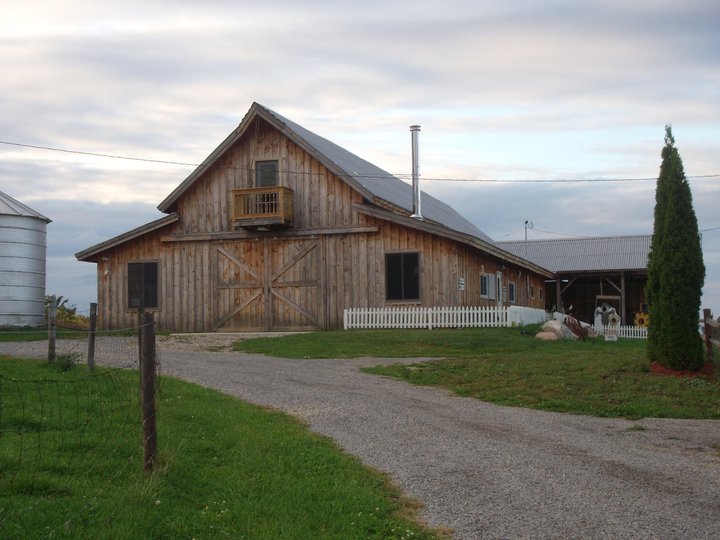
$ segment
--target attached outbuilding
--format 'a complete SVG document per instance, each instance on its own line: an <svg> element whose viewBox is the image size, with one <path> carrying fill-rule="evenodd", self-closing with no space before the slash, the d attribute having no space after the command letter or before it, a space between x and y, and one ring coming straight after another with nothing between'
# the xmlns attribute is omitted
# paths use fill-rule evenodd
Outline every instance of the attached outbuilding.
<svg viewBox="0 0 720 540"><path fill-rule="evenodd" d="M498 242L497 246L529 260L553 272L553 278L546 281L546 309L571 310L574 316L580 320L593 323L596 309L605 305L614 308L621 318L622 324L647 326L647 306L645 294L648 272L648 260L652 235L618 236L568 238L543 240Z"/></svg>
<svg viewBox="0 0 720 540"><path fill-rule="evenodd" d="M0 191L0 327L41 326L45 321L44 310L45 304L47 225L51 220L22 203Z"/></svg>
<svg viewBox="0 0 720 540"><path fill-rule="evenodd" d="M135 323L137 309L153 310L161 329L176 331L226 331L328 329L342 328L344 308L368 308L395 305L445 306L514 305L543 308L544 281L554 275L540 266L502 248L450 206L426 194L421 194L422 220L415 210L413 187L380 168L255 102L239 125L158 207L166 216L76 254L77 260L97 263L99 318L103 328L120 328Z"/></svg>

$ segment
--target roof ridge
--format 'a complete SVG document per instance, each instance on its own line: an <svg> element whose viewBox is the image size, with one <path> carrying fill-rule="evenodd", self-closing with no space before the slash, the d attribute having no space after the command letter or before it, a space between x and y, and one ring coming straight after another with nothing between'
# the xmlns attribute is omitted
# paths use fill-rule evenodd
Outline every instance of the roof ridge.
<svg viewBox="0 0 720 540"><path fill-rule="evenodd" d="M592 236L581 236L569 238L550 238L540 239L516 240L496 241L495 244L528 243L553 242L567 242L587 240L617 239L628 238L651 238L653 234L630 234L626 235L614 235Z"/></svg>
<svg viewBox="0 0 720 540"><path fill-rule="evenodd" d="M5 193L0 190L0 215L12 215L24 217L33 217L50 223L52 220L43 215ZM4 211L3 207L7 208L8 211Z"/></svg>

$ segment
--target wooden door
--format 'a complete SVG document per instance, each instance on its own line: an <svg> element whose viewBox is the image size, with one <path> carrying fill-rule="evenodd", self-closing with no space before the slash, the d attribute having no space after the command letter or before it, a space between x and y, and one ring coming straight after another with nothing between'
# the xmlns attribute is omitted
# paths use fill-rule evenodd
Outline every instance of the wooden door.
<svg viewBox="0 0 720 540"><path fill-rule="evenodd" d="M214 330L258 331L315 329L323 327L323 297L322 290L321 239L310 239L261 238L252 240L221 243L215 246L215 315Z"/></svg>

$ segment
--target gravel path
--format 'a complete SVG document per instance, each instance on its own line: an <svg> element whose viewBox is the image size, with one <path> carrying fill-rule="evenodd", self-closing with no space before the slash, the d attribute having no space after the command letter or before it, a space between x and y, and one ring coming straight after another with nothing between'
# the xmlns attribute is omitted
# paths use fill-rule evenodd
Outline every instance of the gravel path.
<svg viewBox="0 0 720 540"><path fill-rule="evenodd" d="M190 347L160 342L162 372L217 389L253 403L275 407L305 419L313 430L333 438L339 445L368 464L389 473L406 494L424 503L423 517L433 526L453 528L456 538L584 538L720 539L720 421L642 419L638 421L596 418L497 406L433 389L360 373L358 367L407 360L358 359L350 360L290 360L226 352L190 351ZM0 354L32 354L20 345L0 343Z"/></svg>

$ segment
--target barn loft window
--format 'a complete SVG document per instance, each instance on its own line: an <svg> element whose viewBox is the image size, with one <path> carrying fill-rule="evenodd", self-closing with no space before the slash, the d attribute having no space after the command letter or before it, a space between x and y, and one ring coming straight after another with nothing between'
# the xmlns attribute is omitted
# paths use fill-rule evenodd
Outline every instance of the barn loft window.
<svg viewBox="0 0 720 540"><path fill-rule="evenodd" d="M147 308L159 308L158 300L159 296L158 291L158 262L139 262L137 263L128 263L128 307L132 309Z"/></svg>
<svg viewBox="0 0 720 540"><path fill-rule="evenodd" d="M419 264L419 253L415 252L411 253L398 253L386 254L386 300L419 300L420 296L419 294L420 290L419 283L420 279Z"/></svg>
<svg viewBox="0 0 720 540"><path fill-rule="evenodd" d="M260 161L256 162L255 179L255 187L272 187L278 185L278 160L273 160L271 161Z"/></svg>

